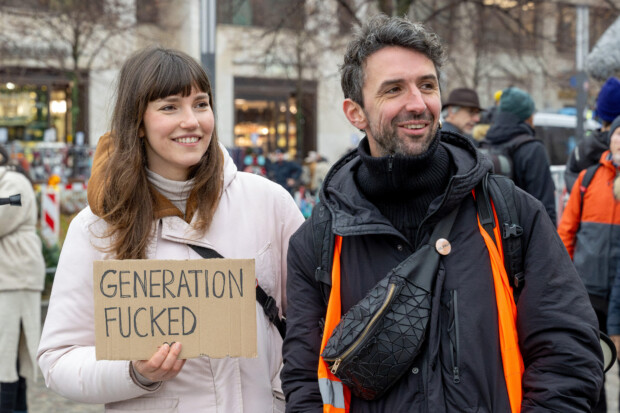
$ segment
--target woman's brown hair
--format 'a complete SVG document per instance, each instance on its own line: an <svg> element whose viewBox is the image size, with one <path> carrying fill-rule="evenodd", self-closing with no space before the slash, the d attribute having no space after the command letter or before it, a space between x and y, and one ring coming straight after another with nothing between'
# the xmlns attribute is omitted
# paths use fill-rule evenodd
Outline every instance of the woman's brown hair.
<svg viewBox="0 0 620 413"><path fill-rule="evenodd" d="M211 86L206 72L195 60L183 52L159 47L152 47L136 52L126 61L120 71L111 126L112 149L104 174L102 195L103 205L103 218L109 225L108 235L112 241L109 250L115 253L117 259L145 259L147 245L153 229L155 194L150 187L146 174L147 160L144 138L139 136L143 123L143 117L149 102L169 96L179 94L185 97L191 94L192 88L209 95L210 106L214 106ZM214 128L209 146L199 163L191 168L189 178L195 180L189 201L195 202L197 219L194 223L199 230L206 231L212 221L222 190L224 160L218 142L217 134Z"/></svg>

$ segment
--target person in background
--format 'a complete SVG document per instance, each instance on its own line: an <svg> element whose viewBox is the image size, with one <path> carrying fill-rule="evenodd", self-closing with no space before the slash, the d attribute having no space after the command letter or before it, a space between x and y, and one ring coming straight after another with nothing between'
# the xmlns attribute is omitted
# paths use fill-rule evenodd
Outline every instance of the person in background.
<svg viewBox="0 0 620 413"><path fill-rule="evenodd" d="M485 137L485 142L492 146L507 146L512 161L513 179L516 185L542 202L549 216L555 225L557 221L555 203L555 185L550 170L550 162L544 145L540 140L536 140L533 125L533 117L535 110L535 104L530 94L516 87L509 87L502 92L496 116Z"/></svg>
<svg viewBox="0 0 620 413"><path fill-rule="evenodd" d="M0 205L0 413L15 413L27 411L27 390L26 379L36 380L38 373L36 362L36 350L39 343L41 324L41 292L44 288L45 266L41 241L37 233L38 214L36 197L30 179L22 172L20 167L11 163L7 152L0 144L0 197L4 198L19 194L21 198L21 206Z"/></svg>
<svg viewBox="0 0 620 413"><path fill-rule="evenodd" d="M243 171L255 174L266 177L269 169L270 162L269 158L264 156L262 152L262 149L257 147L258 148L248 148L246 154L244 158L244 164Z"/></svg>
<svg viewBox="0 0 620 413"><path fill-rule="evenodd" d="M609 77L601 88L596 101L596 117L601 121L602 126L599 130L591 131L587 131L585 135L578 143L569 156L566 166L564 176L566 184L566 188L570 191L574 184L579 173L586 168L599 162L602 153L609 149L609 139L610 135L609 130L611 124L616 117L620 115L620 80L616 77Z"/></svg>
<svg viewBox="0 0 620 413"><path fill-rule="evenodd" d="M342 108L351 125L366 134L356 149L335 162L322 185L318 212L310 217L291 238L289 246L287 292L288 299L287 332L283 347L284 365L281 376L289 412L345 412L362 413L409 412L587 412L596 401L603 381L603 361L595 316L582 283L541 203L523 191L514 189L515 207L522 231L524 283L519 295L512 331L518 331L518 344L509 346L522 357L522 368L506 377L500 341L499 314L490 252L478 222L473 191L493 168L466 137L439 128L441 66L446 53L437 35L421 25L402 18L379 15L370 18L354 35L348 45L340 71L344 100ZM383 396L372 400L357 396L332 373L338 368L339 359L330 368L321 356L323 343L332 335L331 315L337 320L363 299L376 284L384 282L390 272L423 246L428 247L434 227L459 208L449 238L450 252L442 258L432 293L428 329L419 331L424 343L403 376L392 382ZM333 252L332 271L316 259L317 249ZM394 352L394 357L377 360L387 372L402 353ZM333 242L316 236L315 227L330 228ZM394 325L409 313L391 316ZM326 294L331 288L340 288L340 294ZM355 365L354 357L342 364ZM519 355L505 359L519 361ZM339 337L348 337L346 328Z"/></svg>
<svg viewBox="0 0 620 413"><path fill-rule="evenodd" d="M330 165L326 158L317 152L315 151L310 151L304 161L304 173L301 175L304 176L305 183L313 194L317 194L329 170Z"/></svg>
<svg viewBox="0 0 620 413"><path fill-rule="evenodd" d="M442 113L444 121L442 125L442 130L459 133L471 139L474 126L480 121L480 115L482 108L480 107L478 94L475 90L467 88L457 88L452 91L448 97L447 101L443 104Z"/></svg>
<svg viewBox="0 0 620 413"><path fill-rule="evenodd" d="M38 355L38 359L47 386L66 398L85 403L104 403L108 412L133 411L193 413L198 412L276 412L285 409L278 375L282 365L280 334L258 305L256 310L257 358L208 358L179 359L182 343L162 344L149 360L117 361L96 360L93 291L93 261L109 259L201 259L191 246L210 248L227 258L254 259L257 282L275 301L283 316L286 311L286 263L288 240L304 219L291 196L279 186L260 176L238 171L226 149L219 143L214 121L212 88L206 73L200 64L186 54L176 50L151 47L134 53L121 67L110 133L99 140L88 190L89 205L72 220L60 256Z"/></svg>
<svg viewBox="0 0 620 413"><path fill-rule="evenodd" d="M581 188L586 169L580 173L572 190L558 227L558 232L576 267L589 295L591 303L597 315L600 331L609 333L615 343L619 342L617 336L620 332L620 278L616 277L619 270L620 250L620 202L614 197L613 188L620 166L620 117L617 117L610 126L609 131L611 138L608 150L601 155L598 167L584 193ZM603 413L607 411L604 388L595 411ZM608 332L607 327L613 327ZM612 287L616 290L614 295Z"/></svg>
<svg viewBox="0 0 620 413"><path fill-rule="evenodd" d="M299 180L302 173L302 167L297 163L293 161L287 160L284 150L280 148L277 148L274 153L274 159L268 166L267 174L269 178L283 187L290 193L292 194L293 192L299 184Z"/></svg>
<svg viewBox="0 0 620 413"><path fill-rule="evenodd" d="M475 142L479 142L485 139L487 133L493 121L497 115L500 98L501 98L502 90L499 90L494 93L494 105L491 107L482 111L479 123L475 125L472 132L472 136Z"/></svg>
<svg viewBox="0 0 620 413"><path fill-rule="evenodd" d="M616 348L617 353L620 359L620 265L617 265L616 273L610 297L610 303L608 309L607 330ZM614 199L618 202L620 202L620 173L617 172L613 182L613 189ZM610 145L616 147L620 146L620 128L616 128L610 138ZM620 157L616 161L616 165L620 165ZM620 264L620 259L617 263Z"/></svg>

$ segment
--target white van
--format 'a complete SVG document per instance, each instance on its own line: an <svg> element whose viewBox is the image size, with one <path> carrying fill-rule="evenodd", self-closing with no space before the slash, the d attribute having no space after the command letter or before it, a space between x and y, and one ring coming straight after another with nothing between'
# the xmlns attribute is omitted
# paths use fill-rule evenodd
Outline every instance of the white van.
<svg viewBox="0 0 620 413"><path fill-rule="evenodd" d="M565 165L569 155L576 144L576 135L575 131L577 123L577 117L573 115L540 112L534 114L533 122L536 133L536 138L541 140L545 144L550 160L551 165ZM585 119L584 124L584 130L594 130L602 127L597 121L590 119Z"/></svg>

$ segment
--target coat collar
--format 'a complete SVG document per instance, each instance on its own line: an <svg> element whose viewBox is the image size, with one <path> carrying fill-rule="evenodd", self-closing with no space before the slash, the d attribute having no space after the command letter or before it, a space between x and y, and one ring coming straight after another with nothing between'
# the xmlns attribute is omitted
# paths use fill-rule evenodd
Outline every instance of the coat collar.
<svg viewBox="0 0 620 413"><path fill-rule="evenodd" d="M182 219L187 223L190 223L197 209L197 204L196 193L192 190L188 199L186 209L186 213L185 215L169 200L150 185L149 188L154 199L154 218L158 220L158 219L169 216L176 216ZM224 158L224 169L223 186L222 193L230 185L237 173L237 168L225 147L220 143L220 149L221 153Z"/></svg>

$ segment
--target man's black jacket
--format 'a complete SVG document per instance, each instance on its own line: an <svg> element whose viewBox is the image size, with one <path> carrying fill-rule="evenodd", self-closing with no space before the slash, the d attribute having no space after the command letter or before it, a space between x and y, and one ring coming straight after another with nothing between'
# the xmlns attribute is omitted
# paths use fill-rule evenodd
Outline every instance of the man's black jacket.
<svg viewBox="0 0 620 413"><path fill-rule="evenodd" d="M383 398L373 402L352 398L350 412L509 412L510 408L504 380L498 334L496 303L488 252L478 228L475 205L471 191L492 166L464 137L443 132L441 144L448 150L456 172L442 195L432 202L418 233L418 245L427 240L435 222L459 204L460 208L450 239L453 251L443 259L433 292L432 311L427 339L422 352L411 367L411 373L402 378ZM523 227L525 282L518 303L517 329L524 364L522 412L586 412L596 402L603 380L602 356L598 340L597 322L585 290L553 225L540 202L517 188L517 210ZM327 175L320 197L332 215L333 232L343 236L341 286L342 314L358 301L395 266L413 252L414 248L357 189L353 176L361 161L353 151L340 160ZM314 254L311 222L307 220L292 237L288 254L287 309L287 333L283 349L285 363L281 376L288 412L323 412L317 377L322 320L326 313L326 303L315 276L316 260Z"/></svg>

